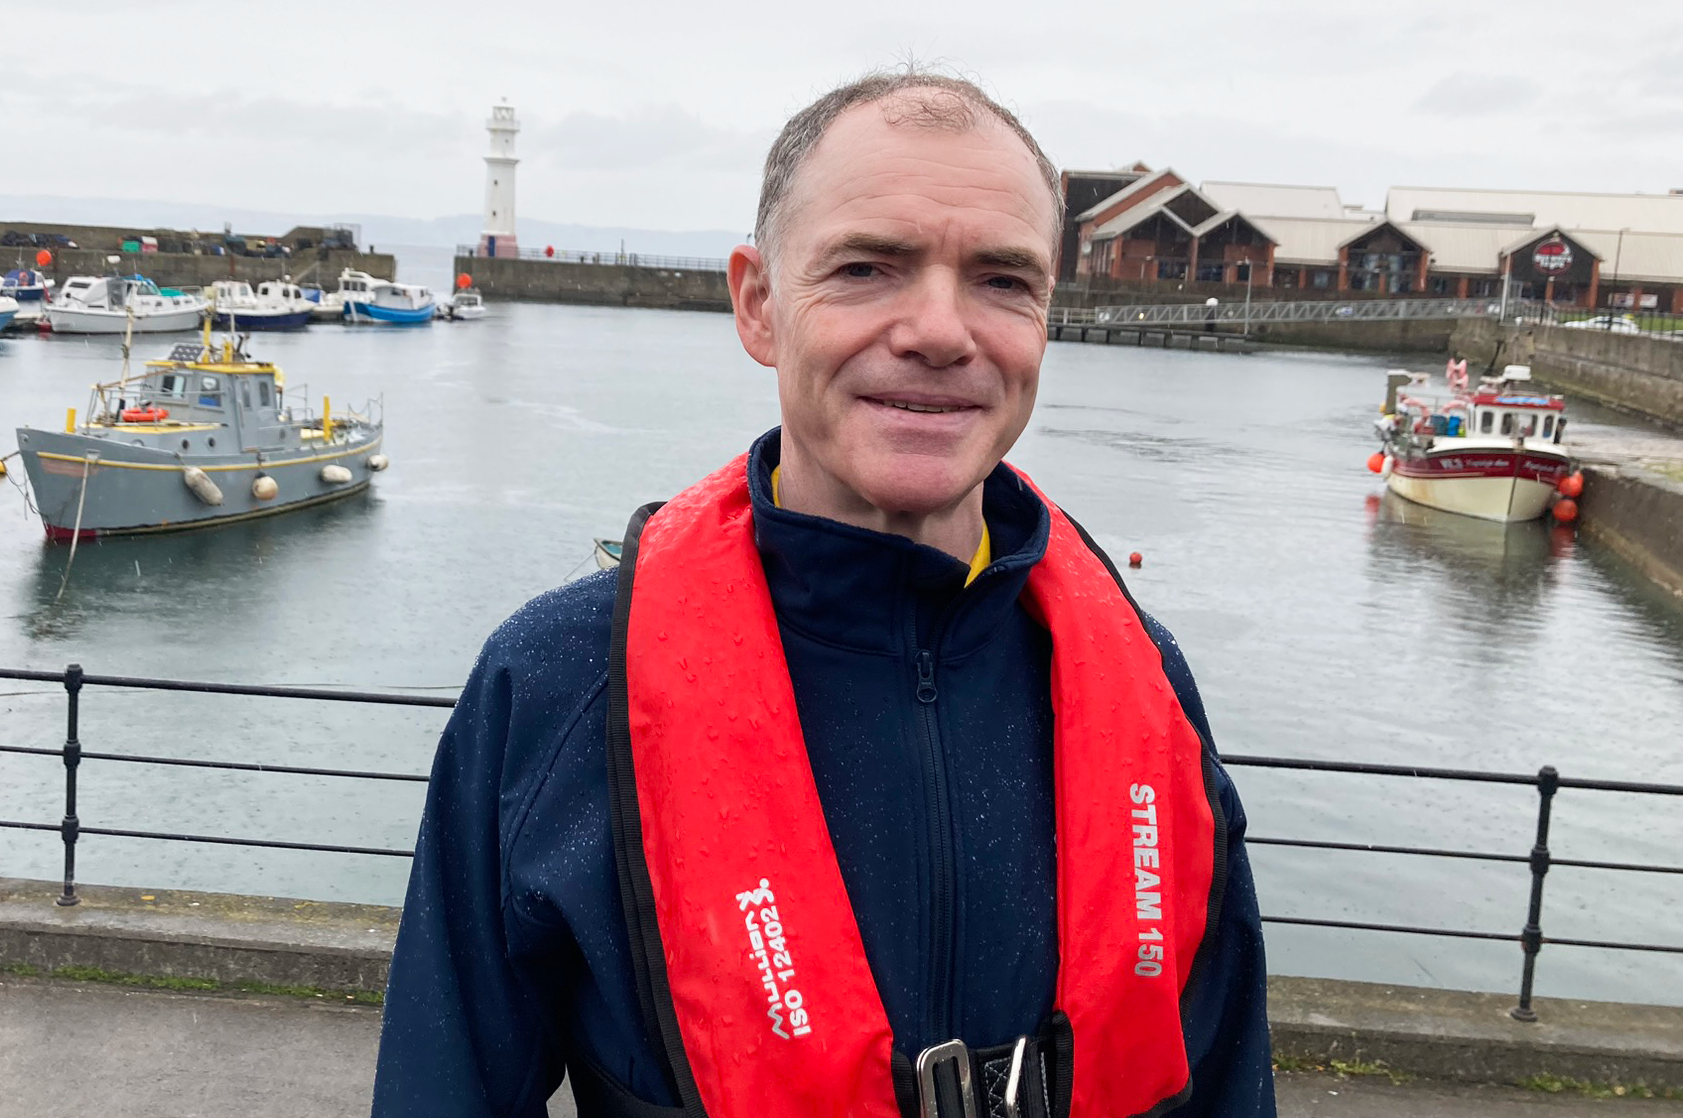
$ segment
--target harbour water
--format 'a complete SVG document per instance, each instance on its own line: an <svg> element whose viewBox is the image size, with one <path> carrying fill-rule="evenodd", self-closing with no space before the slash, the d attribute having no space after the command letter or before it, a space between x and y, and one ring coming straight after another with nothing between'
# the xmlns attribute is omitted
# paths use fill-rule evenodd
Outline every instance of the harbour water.
<svg viewBox="0 0 1683 1118"><path fill-rule="evenodd" d="M1549 763L1574 776L1683 782L1683 612L1593 545L1543 524L1491 526L1385 500L1364 465L1387 360L1283 352L1245 357L1054 343L1046 356L1038 412L1013 457L1115 553L1143 552L1144 567L1126 574L1137 599L1175 632L1197 673L1220 747L1235 753L1530 771ZM0 664L53 670L74 661L97 673L453 694L487 632L523 601L590 566L592 536L619 536L629 512L716 467L776 421L773 376L743 355L727 315L505 304L481 322L406 329L324 327L252 341L252 351L285 367L290 394L349 402L383 394L391 468L369 494L333 506L191 535L84 543L65 581L70 549L46 544L18 489L0 484ZM81 739L88 750L424 772L445 712L94 689L83 697ZM80 813L84 825L406 848L414 840L421 786L89 762L82 766ZM1528 788L1235 769L1254 835L1527 853L1535 823L1536 793ZM1512 932L1523 924L1529 879L1523 865L1261 847L1252 850L1265 913ZM408 861L92 836L81 843L78 874L84 881L397 903ZM1273 970L1469 988L1514 989L1521 959L1515 945L1274 926L1269 939ZM55 426L119 365L116 339L0 338L0 453L12 449L14 425ZM1678 943L1683 880L1559 868L1549 875L1544 930L1553 935ZM1683 811L1673 799L1566 791L1556 799L1554 847L1559 856L1675 864L1683 844ZM1539 993L1683 1004L1683 959L1551 946L1540 962ZM0 818L55 823L62 811L62 768L54 759L0 755ZM15 684L0 699L0 741L52 747L64 738L63 689ZM0 830L0 876L55 877L62 853L55 833ZM170 339L140 338L137 359L167 352ZM1574 406L1578 430L1609 421Z"/></svg>

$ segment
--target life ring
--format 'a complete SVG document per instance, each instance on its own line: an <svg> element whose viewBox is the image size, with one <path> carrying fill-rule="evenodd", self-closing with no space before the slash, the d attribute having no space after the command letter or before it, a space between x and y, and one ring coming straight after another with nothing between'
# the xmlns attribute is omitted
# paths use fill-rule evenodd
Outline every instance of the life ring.
<svg viewBox="0 0 1683 1118"><path fill-rule="evenodd" d="M126 408L120 413L120 417L123 422L137 423L158 422L168 418L170 413L168 409L154 406Z"/></svg>

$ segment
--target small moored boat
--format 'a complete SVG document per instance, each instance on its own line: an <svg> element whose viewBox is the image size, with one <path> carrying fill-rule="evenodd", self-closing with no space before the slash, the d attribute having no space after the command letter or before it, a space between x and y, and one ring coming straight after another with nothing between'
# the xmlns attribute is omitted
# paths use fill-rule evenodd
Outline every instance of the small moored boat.
<svg viewBox="0 0 1683 1118"><path fill-rule="evenodd" d="M17 430L18 447L47 536L53 539L168 532L254 518L344 498L367 488L374 474L386 468L381 402L372 401L359 413L332 414L325 397L319 414L287 397L284 376L276 365L247 357L231 339L213 345L207 325L202 342L178 344L168 358L147 362L143 374L96 386L85 423L77 425L73 410L63 432L26 427Z"/></svg>
<svg viewBox="0 0 1683 1118"><path fill-rule="evenodd" d="M248 282L232 280L219 280L213 286L213 325L220 329L232 329L240 331L295 329L309 324L315 304L306 299L298 286L285 280L262 282L255 292Z"/></svg>
<svg viewBox="0 0 1683 1118"><path fill-rule="evenodd" d="M1541 517L1572 470L1572 456L1560 446L1566 424L1564 398L1532 391L1529 366L1507 365L1500 377L1483 379L1475 390L1454 390L1446 398L1396 393L1415 379L1409 373L1391 373L1385 417L1375 422L1384 447L1372 464L1397 496L1437 509L1493 521L1523 521Z"/></svg>
<svg viewBox="0 0 1683 1118"><path fill-rule="evenodd" d="M4 332L10 325L19 312L20 304L16 299L6 296L0 296L0 332Z"/></svg>
<svg viewBox="0 0 1683 1118"><path fill-rule="evenodd" d="M197 329L210 303L195 291L160 287L143 276L72 276L46 307L45 316L54 333L125 334L132 318L134 332L165 332Z"/></svg>
<svg viewBox="0 0 1683 1118"><path fill-rule="evenodd" d="M388 324L414 324L430 322L434 316L434 299L430 291L423 286L402 284L373 277L363 272L346 269L341 274L337 293L346 320L352 323L366 321Z"/></svg>
<svg viewBox="0 0 1683 1118"><path fill-rule="evenodd" d="M462 289L440 300L438 304L440 317L453 321L466 321L477 320L485 317L486 311L481 294L474 289Z"/></svg>

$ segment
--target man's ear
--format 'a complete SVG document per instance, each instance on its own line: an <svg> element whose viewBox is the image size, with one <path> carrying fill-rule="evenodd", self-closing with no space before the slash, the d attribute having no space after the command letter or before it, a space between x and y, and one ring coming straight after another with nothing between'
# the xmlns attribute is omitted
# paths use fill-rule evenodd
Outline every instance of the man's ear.
<svg viewBox="0 0 1683 1118"><path fill-rule="evenodd" d="M727 278L739 338L748 354L759 363L768 367L776 367L776 352L771 317L771 294L769 269L759 250L753 246L739 245L732 252L728 261Z"/></svg>

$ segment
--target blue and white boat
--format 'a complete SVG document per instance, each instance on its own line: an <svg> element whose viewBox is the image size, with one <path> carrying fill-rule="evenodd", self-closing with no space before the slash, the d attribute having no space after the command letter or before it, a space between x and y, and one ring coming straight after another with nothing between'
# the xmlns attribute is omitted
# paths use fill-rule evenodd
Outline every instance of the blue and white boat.
<svg viewBox="0 0 1683 1118"><path fill-rule="evenodd" d="M9 327L19 311L20 305L16 299L6 296L0 296L0 332L4 332Z"/></svg>
<svg viewBox="0 0 1683 1118"><path fill-rule="evenodd" d="M254 293L248 282L234 280L218 280L213 286L213 324L216 328L242 331L295 329L309 325L315 304L306 299L298 285L284 280L263 282Z"/></svg>
<svg viewBox="0 0 1683 1118"><path fill-rule="evenodd" d="M342 302L345 320L354 323L364 321L391 324L413 324L430 323L435 315L434 298L431 292L423 286L403 284L375 278L363 272L346 269L339 278L339 290L335 293Z"/></svg>
<svg viewBox="0 0 1683 1118"><path fill-rule="evenodd" d="M44 302L54 282L38 270L20 266L0 276L0 297L9 297L21 304Z"/></svg>

